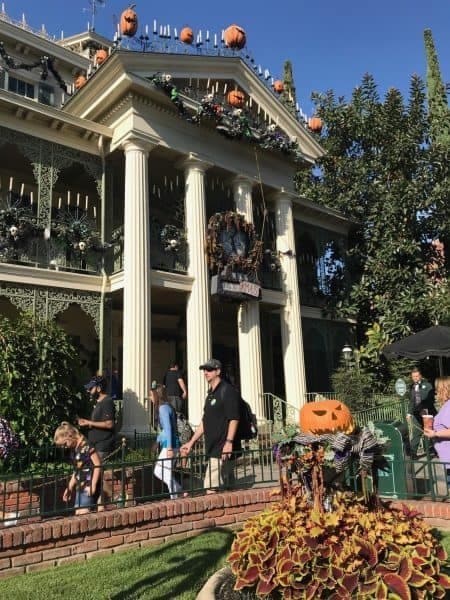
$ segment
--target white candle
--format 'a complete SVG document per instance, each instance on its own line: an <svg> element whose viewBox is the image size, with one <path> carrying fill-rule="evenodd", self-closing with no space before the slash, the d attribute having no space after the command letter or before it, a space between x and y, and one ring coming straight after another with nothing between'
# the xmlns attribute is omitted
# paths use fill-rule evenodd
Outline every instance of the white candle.
<svg viewBox="0 0 450 600"><path fill-rule="evenodd" d="M81 194L77 193L77 207L79 207L80 203L80 195Z"/></svg>
<svg viewBox="0 0 450 600"><path fill-rule="evenodd" d="M210 80L208 77L206 89L208 90L210 85Z"/></svg>
<svg viewBox="0 0 450 600"><path fill-rule="evenodd" d="M24 185L22 182L20 190L20 198L22 198L24 193Z"/></svg>
<svg viewBox="0 0 450 600"><path fill-rule="evenodd" d="M206 33L206 42L209 42L209 36L210 38L209 34L209 30L207 30Z"/></svg>
<svg viewBox="0 0 450 600"><path fill-rule="evenodd" d="M217 47L217 34L214 34L214 46Z"/></svg>
<svg viewBox="0 0 450 600"><path fill-rule="evenodd" d="M145 34L148 35L149 30L148 29L148 25L145 25Z"/></svg>
<svg viewBox="0 0 450 600"><path fill-rule="evenodd" d="M227 83L225 83L224 88L223 94L225 95L225 94L227 90Z"/></svg>
<svg viewBox="0 0 450 600"><path fill-rule="evenodd" d="M93 213L95 220L97 215L96 212L96 207L94 204L93 209Z"/></svg>
<svg viewBox="0 0 450 600"><path fill-rule="evenodd" d="M70 191L68 191L67 194L67 204L69 207L70 203Z"/></svg>
<svg viewBox="0 0 450 600"><path fill-rule="evenodd" d="M32 207L33 203L33 193L31 190L30 195L30 204Z"/></svg>
<svg viewBox="0 0 450 600"><path fill-rule="evenodd" d="M218 92L219 83L220 82L216 81L215 93L217 94Z"/></svg>
<svg viewBox="0 0 450 600"><path fill-rule="evenodd" d="M153 25L153 33L156 34L157 32L157 23L155 18Z"/></svg>
<svg viewBox="0 0 450 600"><path fill-rule="evenodd" d="M62 199L63 198L59 197L58 203L58 207L59 211L61 209Z"/></svg>
<svg viewBox="0 0 450 600"><path fill-rule="evenodd" d="M178 39L178 37L177 28L174 28L174 38L177 39Z"/></svg>
<svg viewBox="0 0 450 600"><path fill-rule="evenodd" d="M160 26L160 37L162 37L163 33L163 28L161 24Z"/></svg>
<svg viewBox="0 0 450 600"><path fill-rule="evenodd" d="M167 25L167 35L170 39L171 34L170 33L170 25Z"/></svg>
<svg viewBox="0 0 450 600"><path fill-rule="evenodd" d="M222 30L221 36L221 40L223 43L224 39L224 30Z"/></svg>
<svg viewBox="0 0 450 600"><path fill-rule="evenodd" d="M9 191L12 191L13 181L13 177L10 177L9 182Z"/></svg>
<svg viewBox="0 0 450 600"><path fill-rule="evenodd" d="M88 208L88 197L86 194L85 201L85 209L87 212Z"/></svg>

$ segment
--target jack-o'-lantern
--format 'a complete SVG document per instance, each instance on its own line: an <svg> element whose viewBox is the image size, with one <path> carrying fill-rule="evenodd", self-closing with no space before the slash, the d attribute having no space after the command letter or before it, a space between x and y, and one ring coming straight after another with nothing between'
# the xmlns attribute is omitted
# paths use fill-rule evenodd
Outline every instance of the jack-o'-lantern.
<svg viewBox="0 0 450 600"><path fill-rule="evenodd" d="M108 57L108 52L104 49L100 49L96 51L95 56L95 61L98 66L104 63Z"/></svg>
<svg viewBox="0 0 450 600"><path fill-rule="evenodd" d="M245 30L241 27L237 25L230 25L224 32L224 40L227 47L234 49L241 49L245 47L246 41L246 34Z"/></svg>
<svg viewBox="0 0 450 600"><path fill-rule="evenodd" d="M308 120L308 126L313 132L320 133L322 129L323 125L322 120L318 117L313 117Z"/></svg>
<svg viewBox="0 0 450 600"><path fill-rule="evenodd" d="M342 432L348 434L353 432L355 425L352 415L348 407L338 400L322 400L324 401L310 402L304 405L300 410L300 428L303 433L320 434Z"/></svg>
<svg viewBox="0 0 450 600"><path fill-rule="evenodd" d="M245 95L242 91L238 90L232 90L228 93L227 98L227 103L236 108L242 108L244 105L246 99Z"/></svg>
<svg viewBox="0 0 450 600"><path fill-rule="evenodd" d="M189 27L184 27L181 31L179 37L180 41L186 44L192 44L194 39L194 34L193 30Z"/></svg>
<svg viewBox="0 0 450 600"><path fill-rule="evenodd" d="M132 37L136 34L138 27L138 18L137 14L134 10L135 5L133 4L123 11L120 18L120 32L122 36Z"/></svg>
<svg viewBox="0 0 450 600"><path fill-rule="evenodd" d="M76 90L78 90L85 85L85 84L87 80L85 76L81 74L79 75L78 75L74 81L74 86Z"/></svg>
<svg viewBox="0 0 450 600"><path fill-rule="evenodd" d="M276 93L280 93L283 92L284 88L284 85L282 81L278 80L276 80L273 84L273 88Z"/></svg>

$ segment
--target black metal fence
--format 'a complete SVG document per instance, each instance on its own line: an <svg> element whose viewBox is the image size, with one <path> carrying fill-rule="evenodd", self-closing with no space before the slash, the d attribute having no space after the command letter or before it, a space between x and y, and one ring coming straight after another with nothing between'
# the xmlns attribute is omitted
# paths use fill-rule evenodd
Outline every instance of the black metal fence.
<svg viewBox="0 0 450 600"><path fill-rule="evenodd" d="M0 523L7 527L23 520L33 521L73 513L75 507L71 503L63 501L63 494L72 473L66 450L51 446L18 452L14 459L21 470L0 475ZM170 497L167 487L155 475L155 466L158 459L155 434L137 434L129 441L124 440L101 468L101 493L98 500L97 510L125 507ZM378 471L378 487L380 496L393 499L427 499L433 501L441 501L449 498L447 465L432 456L427 446L423 457L416 460L407 459L404 452L394 455L388 444L385 454L386 462L384 469ZM279 478L279 472L270 445L262 445L244 449L236 458L233 471L234 479L229 485L229 489L243 489L256 486L277 485ZM203 495L211 486L211 482L203 480L208 462L201 445L188 456L163 461L166 465L170 462L175 478L181 487L180 494L193 495ZM347 473L345 480L348 486L357 490L361 488L360 477Z"/></svg>

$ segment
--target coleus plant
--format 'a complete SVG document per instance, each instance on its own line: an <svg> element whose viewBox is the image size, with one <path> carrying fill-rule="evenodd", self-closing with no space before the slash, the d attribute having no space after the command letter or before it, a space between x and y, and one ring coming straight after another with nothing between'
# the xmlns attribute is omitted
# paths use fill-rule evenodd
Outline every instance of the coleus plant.
<svg viewBox="0 0 450 600"><path fill-rule="evenodd" d="M429 527L416 511L412 511L405 504L401 510L380 505L373 512L351 492L339 492L334 496L332 512L321 512L313 507L295 485L291 493L259 515L249 519L234 540L228 560L236 580L235 590L253 589L258 597L309 600L325 599L394 600L431 599L445 598L445 590L450 588L450 578L440 570L447 557L445 550L434 537Z"/></svg>
<svg viewBox="0 0 450 600"><path fill-rule="evenodd" d="M446 553L418 512L403 505L401 509L391 507L379 499L341 490L331 490L325 474L332 461L336 464L336 452L333 460L329 447L345 447L342 432L336 440L328 435L313 439L309 436L297 436L292 439L306 447L300 452L290 445L279 444L276 451L280 472L280 488L281 500L260 514L248 520L234 540L228 560L235 579L235 590L253 591L258 598L312 600L411 600L444 598L450 586L450 578L440 570L447 558ZM371 445L375 457L377 444L370 444L370 431L362 430L361 440L353 440L353 448ZM359 462L360 471L366 471L373 460L368 460L368 453L362 451ZM305 485L305 474L309 474L310 485ZM295 472L298 476L298 483L293 483Z"/></svg>

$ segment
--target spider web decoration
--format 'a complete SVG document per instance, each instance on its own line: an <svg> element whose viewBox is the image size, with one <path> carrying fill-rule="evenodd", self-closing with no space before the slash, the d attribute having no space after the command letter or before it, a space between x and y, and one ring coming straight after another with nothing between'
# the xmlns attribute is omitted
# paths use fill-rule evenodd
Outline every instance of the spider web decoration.
<svg viewBox="0 0 450 600"><path fill-rule="evenodd" d="M102 245L99 234L96 230L96 224L87 214L78 207L74 208L67 207L58 211L56 219L52 220L51 227L50 253L52 256L51 260L61 260L64 255L63 261L67 264L77 264L84 267L88 260L89 250L100 252L106 249L110 245Z"/></svg>

